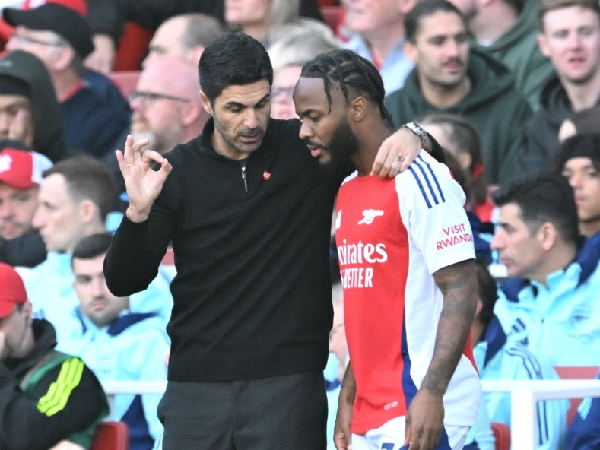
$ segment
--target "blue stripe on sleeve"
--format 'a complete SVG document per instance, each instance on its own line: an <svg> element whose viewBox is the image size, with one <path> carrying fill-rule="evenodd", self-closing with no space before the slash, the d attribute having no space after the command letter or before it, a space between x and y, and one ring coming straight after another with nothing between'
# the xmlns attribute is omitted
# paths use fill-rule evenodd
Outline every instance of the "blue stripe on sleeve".
<svg viewBox="0 0 600 450"><path fill-rule="evenodd" d="M419 169L424 178L427 185L435 203L435 204L439 204L440 203L430 182L429 178L419 161L415 160L414 163Z"/></svg>
<svg viewBox="0 0 600 450"><path fill-rule="evenodd" d="M431 210L432 206L427 196L423 186L420 180L415 171L412 167L409 166L409 170L412 174L424 198L428 208Z"/></svg>
<svg viewBox="0 0 600 450"><path fill-rule="evenodd" d="M433 171L429 163L423 159L421 155L420 154L417 158L417 159L423 162L427 167L438 189L442 202L445 202L445 198L437 177Z"/></svg>

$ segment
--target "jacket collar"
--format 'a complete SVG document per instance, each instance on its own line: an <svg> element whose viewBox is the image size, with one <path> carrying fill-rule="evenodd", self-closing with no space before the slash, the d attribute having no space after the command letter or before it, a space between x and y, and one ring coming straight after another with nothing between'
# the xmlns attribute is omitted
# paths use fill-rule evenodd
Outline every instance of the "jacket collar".
<svg viewBox="0 0 600 450"><path fill-rule="evenodd" d="M487 348L483 367L486 367L489 362L494 358L505 345L507 338L498 318L494 316L488 325L481 337L479 342L484 342L487 344Z"/></svg>
<svg viewBox="0 0 600 450"><path fill-rule="evenodd" d="M600 233L590 238L588 238L577 253L574 260L568 266L564 268L563 273L567 273L568 269L574 264L578 265L580 269L578 275L576 282L576 288L585 283L597 268L600 261ZM515 302L519 302L519 293L525 288L532 284L530 280L519 278L510 278L501 284L500 288L508 301Z"/></svg>
<svg viewBox="0 0 600 450"><path fill-rule="evenodd" d="M57 345L55 328L47 321L43 319L34 319L32 324L34 337L34 345L30 352L23 358L10 358L4 361L4 365L18 378L22 377L43 358Z"/></svg>

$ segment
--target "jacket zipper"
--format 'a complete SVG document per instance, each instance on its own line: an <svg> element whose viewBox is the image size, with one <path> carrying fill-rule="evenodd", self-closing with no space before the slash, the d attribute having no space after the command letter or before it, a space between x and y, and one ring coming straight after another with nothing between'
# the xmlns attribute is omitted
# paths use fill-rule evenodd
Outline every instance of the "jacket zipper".
<svg viewBox="0 0 600 450"><path fill-rule="evenodd" d="M241 164L242 178L244 183L245 191L248 192L247 178L246 173L246 162L245 160L241 162Z"/></svg>

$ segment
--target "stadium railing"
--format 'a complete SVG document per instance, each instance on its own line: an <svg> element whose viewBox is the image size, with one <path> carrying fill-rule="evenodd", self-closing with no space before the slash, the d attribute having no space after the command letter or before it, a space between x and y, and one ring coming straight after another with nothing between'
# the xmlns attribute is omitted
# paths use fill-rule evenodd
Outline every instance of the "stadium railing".
<svg viewBox="0 0 600 450"><path fill-rule="evenodd" d="M500 392L511 392L511 424L510 428L512 448L523 450L533 450L537 448L537 402L544 400L591 397L600 397L600 380L550 380L528 381L482 381L483 391ZM104 382L103 386L109 398L112 408L114 395L121 394L134 394L163 393L166 387L166 382Z"/></svg>

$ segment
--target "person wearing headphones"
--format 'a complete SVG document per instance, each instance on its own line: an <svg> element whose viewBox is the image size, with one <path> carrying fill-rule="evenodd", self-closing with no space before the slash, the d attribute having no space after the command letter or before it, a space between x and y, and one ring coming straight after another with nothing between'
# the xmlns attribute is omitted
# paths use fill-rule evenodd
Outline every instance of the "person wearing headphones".
<svg viewBox="0 0 600 450"><path fill-rule="evenodd" d="M21 276L9 265L0 263L0 349L0 449L6 450L21 449L89 449L97 426L109 411L107 400L100 383L91 370L78 358L56 351L56 334L52 325L44 319L33 319L31 306Z"/></svg>

